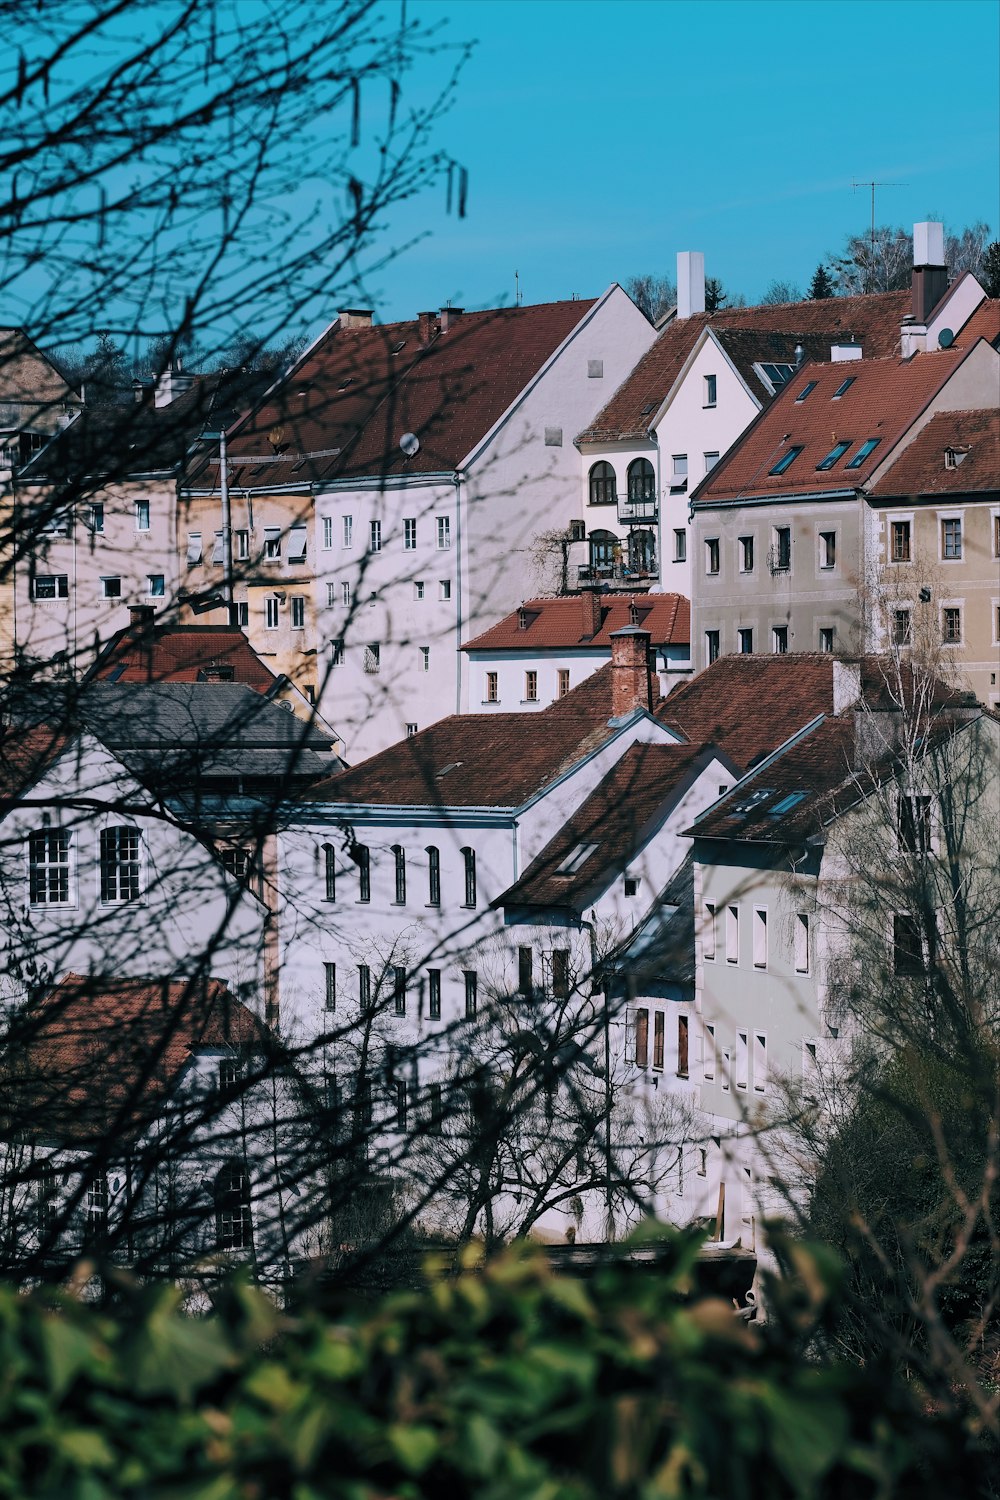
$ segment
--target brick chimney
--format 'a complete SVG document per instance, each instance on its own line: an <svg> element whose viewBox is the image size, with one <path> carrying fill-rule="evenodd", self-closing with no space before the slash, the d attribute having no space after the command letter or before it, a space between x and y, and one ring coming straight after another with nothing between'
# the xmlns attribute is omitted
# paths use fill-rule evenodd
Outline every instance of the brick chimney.
<svg viewBox="0 0 1000 1500"><path fill-rule="evenodd" d="M677 319L683 319L705 311L705 290L704 253L687 251L677 253Z"/></svg>
<svg viewBox="0 0 1000 1500"><path fill-rule="evenodd" d="M429 344L437 328L437 314L433 311L423 311L418 313L418 332L419 342L423 345Z"/></svg>
<svg viewBox="0 0 1000 1500"><path fill-rule="evenodd" d="M944 253L943 223L931 221L915 223L913 233L912 314L917 324L926 325L934 309L948 290L948 275Z"/></svg>
<svg viewBox="0 0 1000 1500"><path fill-rule="evenodd" d="M349 309L339 312L339 322L341 330L371 329L373 321L373 311L369 309Z"/></svg>
<svg viewBox="0 0 1000 1500"><path fill-rule="evenodd" d="M611 633L612 657L612 717L616 719L626 716L637 708L651 709L652 705L652 677L650 663L651 632L631 625Z"/></svg>
<svg viewBox="0 0 1000 1500"><path fill-rule="evenodd" d="M130 628L143 628L153 623L155 619L155 607L151 605L133 605L129 607Z"/></svg>
<svg viewBox="0 0 1000 1500"><path fill-rule="evenodd" d="M602 590L598 586L581 589L580 597L582 609L581 630L581 639L590 640L599 632L603 621L602 598Z"/></svg>
<svg viewBox="0 0 1000 1500"><path fill-rule="evenodd" d="M441 309L440 318L440 326L442 334L448 332L455 322L459 320L464 312L463 308L449 306Z"/></svg>

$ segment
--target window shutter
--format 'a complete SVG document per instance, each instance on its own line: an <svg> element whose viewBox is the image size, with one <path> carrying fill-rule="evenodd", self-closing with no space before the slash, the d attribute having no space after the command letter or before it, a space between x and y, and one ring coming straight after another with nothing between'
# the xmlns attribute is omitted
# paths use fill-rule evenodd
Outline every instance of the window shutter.
<svg viewBox="0 0 1000 1500"><path fill-rule="evenodd" d="M304 562L307 554L307 528L303 526L294 526L289 530L288 543L288 562Z"/></svg>
<svg viewBox="0 0 1000 1500"><path fill-rule="evenodd" d="M224 560L224 541L222 532L216 532L212 557L212 561L213 565L221 565Z"/></svg>
<svg viewBox="0 0 1000 1500"><path fill-rule="evenodd" d="M200 533L188 533L187 561L189 566L194 566L200 563L202 559L202 539Z"/></svg>

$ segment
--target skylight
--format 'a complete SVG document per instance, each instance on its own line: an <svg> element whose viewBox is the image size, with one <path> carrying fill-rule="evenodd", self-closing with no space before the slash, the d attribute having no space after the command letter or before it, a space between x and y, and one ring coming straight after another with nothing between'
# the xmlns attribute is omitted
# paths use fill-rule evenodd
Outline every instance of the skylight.
<svg viewBox="0 0 1000 1500"><path fill-rule="evenodd" d="M580 843L575 846L554 872L558 875L573 875L598 848L598 843Z"/></svg>
<svg viewBox="0 0 1000 1500"><path fill-rule="evenodd" d="M831 450L817 466L817 470L827 470L833 468L839 459L847 452L851 445L851 441L838 441Z"/></svg>
<svg viewBox="0 0 1000 1500"><path fill-rule="evenodd" d="M867 439L851 460L847 463L846 468L850 469L859 468L881 442L881 438Z"/></svg>
<svg viewBox="0 0 1000 1500"><path fill-rule="evenodd" d="M769 363L761 363L760 368L776 391L789 381L796 367L793 363Z"/></svg>
<svg viewBox="0 0 1000 1500"><path fill-rule="evenodd" d="M774 793L774 788L761 788L752 792L735 806L734 810L735 814L746 814L765 801Z"/></svg>
<svg viewBox="0 0 1000 1500"><path fill-rule="evenodd" d="M657 408L657 402L649 402L642 409L642 415L648 415L653 413Z"/></svg>
<svg viewBox="0 0 1000 1500"><path fill-rule="evenodd" d="M803 450L803 445L793 445L786 451L768 473L772 476L784 474L789 468L794 461Z"/></svg>
<svg viewBox="0 0 1000 1500"><path fill-rule="evenodd" d="M856 377L850 376L844 380L834 393L832 399L837 399L843 396L850 387L855 381Z"/></svg>
<svg viewBox="0 0 1000 1500"><path fill-rule="evenodd" d="M790 811L807 797L808 793L804 791L796 791L785 796L770 809L769 816L774 817L779 817Z"/></svg>
<svg viewBox="0 0 1000 1500"><path fill-rule="evenodd" d="M441 779L460 766L463 762L452 762L447 764L436 773L436 779Z"/></svg>
<svg viewBox="0 0 1000 1500"><path fill-rule="evenodd" d="M804 401L815 388L818 383L814 380L810 380L795 399L797 403Z"/></svg>

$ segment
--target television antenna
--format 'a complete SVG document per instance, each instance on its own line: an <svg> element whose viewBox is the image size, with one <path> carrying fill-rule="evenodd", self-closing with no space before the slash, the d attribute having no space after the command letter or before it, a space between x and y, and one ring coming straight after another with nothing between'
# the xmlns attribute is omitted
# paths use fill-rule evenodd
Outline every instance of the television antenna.
<svg viewBox="0 0 1000 1500"><path fill-rule="evenodd" d="M522 305L522 294L520 288L519 272L515 269L514 275L515 283L515 306L519 306Z"/></svg>
<svg viewBox="0 0 1000 1500"><path fill-rule="evenodd" d="M904 183L873 180L860 180L852 179L852 188L855 192L861 188L870 188L870 255L868 271L869 284L867 290L873 290L872 282L874 271L875 241L875 194L876 188L896 188L908 186Z"/></svg>

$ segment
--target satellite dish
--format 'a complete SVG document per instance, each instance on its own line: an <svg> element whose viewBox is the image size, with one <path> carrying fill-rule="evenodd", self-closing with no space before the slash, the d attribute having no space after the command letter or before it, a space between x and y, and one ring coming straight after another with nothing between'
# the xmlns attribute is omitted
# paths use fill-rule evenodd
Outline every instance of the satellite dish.
<svg viewBox="0 0 1000 1500"><path fill-rule="evenodd" d="M939 333L938 341L941 348L948 348L953 344L955 336L953 330L949 328L942 328Z"/></svg>
<svg viewBox="0 0 1000 1500"><path fill-rule="evenodd" d="M419 451L420 445L419 439L413 432L406 432L401 437L399 446L401 450L406 457L412 457Z"/></svg>

